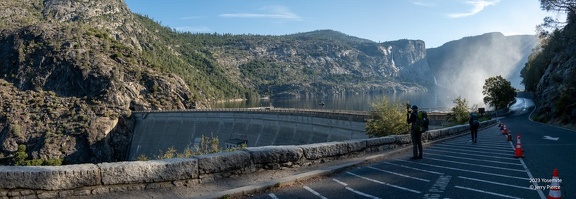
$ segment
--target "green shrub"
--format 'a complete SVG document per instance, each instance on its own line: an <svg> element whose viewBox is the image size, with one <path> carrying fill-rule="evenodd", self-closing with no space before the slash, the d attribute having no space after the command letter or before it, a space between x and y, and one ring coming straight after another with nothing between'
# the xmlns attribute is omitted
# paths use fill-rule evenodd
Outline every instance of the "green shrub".
<svg viewBox="0 0 576 199"><path fill-rule="evenodd" d="M383 97L383 98L372 105L372 109L370 113L371 119L367 121L365 126L367 133L370 137L378 137L382 136L403 134L408 133L409 129L407 122L407 113L405 109L403 104L398 101L391 102L387 97Z"/></svg>
<svg viewBox="0 0 576 199"><path fill-rule="evenodd" d="M63 160L62 158L58 158L56 159L50 159L44 160L42 165L49 166L58 166L63 164Z"/></svg>
<svg viewBox="0 0 576 199"><path fill-rule="evenodd" d="M170 147L164 154L161 149L160 152L161 155L159 155L157 157L157 159L168 159L176 157L177 153L177 151L174 147Z"/></svg>
<svg viewBox="0 0 576 199"><path fill-rule="evenodd" d="M19 138L23 138L22 130L20 125L17 123L13 123L11 126L11 132L14 136Z"/></svg>
<svg viewBox="0 0 576 199"><path fill-rule="evenodd" d="M19 145L16 153L13 158L15 165L21 166L26 165L26 159L28 158L28 154L26 152L26 146L24 145Z"/></svg>
<svg viewBox="0 0 576 199"><path fill-rule="evenodd" d="M540 115L538 121L543 123L547 123L548 121L548 116L544 114L542 115Z"/></svg>
<svg viewBox="0 0 576 199"><path fill-rule="evenodd" d="M29 160L25 161L25 165L28 166L39 166L43 165L43 162L45 162L41 159L32 159L34 160Z"/></svg>
<svg viewBox="0 0 576 199"><path fill-rule="evenodd" d="M38 159L26 160L24 165L29 166L58 166L62 165L63 160L61 158L59 159Z"/></svg>
<svg viewBox="0 0 576 199"><path fill-rule="evenodd" d="M470 114L467 102L467 100L459 96L459 97L455 99L452 102L456 105L451 109L452 113L449 118L449 120L458 123L456 124L461 124L466 123L469 119L469 114Z"/></svg>
<svg viewBox="0 0 576 199"><path fill-rule="evenodd" d="M149 157L143 154L141 154L135 159L138 161L146 161L150 160Z"/></svg>
<svg viewBox="0 0 576 199"><path fill-rule="evenodd" d="M178 152L174 147L170 147L166 152L160 151L159 155L154 158L158 159L181 158L188 158L196 155L200 155L223 152L222 148L218 147L219 143L219 139L216 137L210 137L202 136L200 143L200 145L195 145L194 148L186 148L182 153L178 153ZM243 144L238 147L227 149L223 151L229 152L243 149L247 147L247 144ZM135 159L141 161L145 161L150 160L146 155L142 154Z"/></svg>

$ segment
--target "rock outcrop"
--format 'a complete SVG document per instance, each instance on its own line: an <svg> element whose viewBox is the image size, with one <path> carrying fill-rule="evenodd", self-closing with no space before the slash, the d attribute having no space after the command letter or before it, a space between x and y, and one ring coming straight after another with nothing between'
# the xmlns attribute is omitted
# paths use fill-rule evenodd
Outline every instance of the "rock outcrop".
<svg viewBox="0 0 576 199"><path fill-rule="evenodd" d="M331 30L321 30L312 32L281 36L248 36L238 37L241 42L221 46L210 46L207 50L220 55L216 60L224 67L230 77L246 87L259 89L260 95L277 96L332 95L342 95L350 93L389 92L409 92L426 90L433 81L426 57L425 42L418 40L403 40L379 43L350 36ZM234 56L223 56L219 52L232 51L238 53Z"/></svg>
<svg viewBox="0 0 576 199"><path fill-rule="evenodd" d="M0 159L9 162L20 144L26 146L27 160L17 164L48 164L49 160L63 160L66 164L90 162L105 162L125 159L131 134L131 111L136 110L167 109L184 109L204 106L192 99L196 98L184 80L178 76L150 68L145 61L138 61L142 57L140 36L149 32L141 27L123 2L118 0L94 1L39 0L21 1L0 1L0 9L4 11L0 16L1 25L0 40L0 94L2 99L0 103Z"/></svg>
<svg viewBox="0 0 576 199"><path fill-rule="evenodd" d="M531 61L524 70L526 76L535 77L531 74L539 74L535 89L531 90L534 94L538 106L534 114L534 119L541 122L548 122L574 128L576 127L576 78L576 56L576 39L575 35L576 31L576 13L570 13L568 17L568 24L560 31L555 32L546 42L542 49L533 53Z"/></svg>

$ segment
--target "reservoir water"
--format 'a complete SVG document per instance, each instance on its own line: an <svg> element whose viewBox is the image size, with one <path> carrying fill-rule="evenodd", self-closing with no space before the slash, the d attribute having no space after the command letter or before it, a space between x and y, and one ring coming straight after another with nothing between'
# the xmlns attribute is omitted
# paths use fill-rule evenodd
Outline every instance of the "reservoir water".
<svg viewBox="0 0 576 199"><path fill-rule="evenodd" d="M454 106L453 100L459 96L440 94L440 92L430 91L426 92L394 93L362 94L339 96L317 96L301 98L278 98L242 101L232 101L215 103L211 104L212 108L244 108L265 107L288 108L311 109L326 109L370 111L373 103L382 99L384 95L390 100L397 100L403 104L408 102L412 105L417 105L422 110L433 112L439 111L443 112L448 111Z"/></svg>

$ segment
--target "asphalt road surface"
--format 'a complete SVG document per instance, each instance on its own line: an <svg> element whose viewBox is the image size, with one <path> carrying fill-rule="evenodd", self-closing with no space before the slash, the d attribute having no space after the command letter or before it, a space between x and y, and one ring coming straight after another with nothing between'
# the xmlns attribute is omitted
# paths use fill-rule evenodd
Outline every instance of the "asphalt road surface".
<svg viewBox="0 0 576 199"><path fill-rule="evenodd" d="M511 131L514 139L509 143L497 125L478 132L478 143L471 143L469 134L429 145L424 150L424 160L409 160L410 154L398 159L389 159L365 166L353 168L326 178L296 186L276 190L253 197L261 199L268 198L276 199L291 198L421 198L426 199L439 198L546 198L550 191L548 187L554 168L559 170L562 198L576 198L576 132L533 122L527 119L534 104L530 99L518 98L515 104L511 105L512 115L501 120ZM524 158L514 158L517 133L520 133Z"/></svg>

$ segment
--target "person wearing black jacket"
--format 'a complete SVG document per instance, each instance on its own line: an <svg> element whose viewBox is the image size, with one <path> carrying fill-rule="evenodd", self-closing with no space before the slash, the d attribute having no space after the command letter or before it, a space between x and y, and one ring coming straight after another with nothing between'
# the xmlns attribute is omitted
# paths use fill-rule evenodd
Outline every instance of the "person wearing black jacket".
<svg viewBox="0 0 576 199"><path fill-rule="evenodd" d="M477 143L477 137L479 125L477 115L473 113L470 113L469 123L470 127L471 135L471 139L473 143Z"/></svg>
<svg viewBox="0 0 576 199"><path fill-rule="evenodd" d="M413 160L418 159L422 159L423 157L422 135L423 132L418 129L416 122L417 122L418 112L418 107L414 104L411 109L412 109L411 113L407 119L407 123L412 125L411 126L411 137L413 145L413 157L410 158Z"/></svg>

